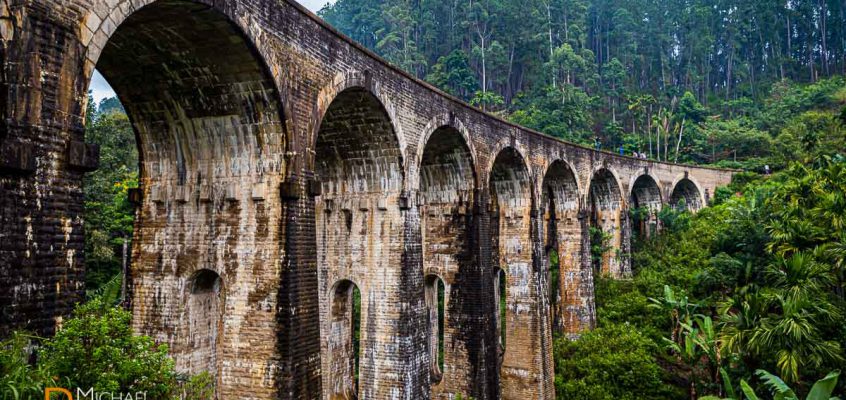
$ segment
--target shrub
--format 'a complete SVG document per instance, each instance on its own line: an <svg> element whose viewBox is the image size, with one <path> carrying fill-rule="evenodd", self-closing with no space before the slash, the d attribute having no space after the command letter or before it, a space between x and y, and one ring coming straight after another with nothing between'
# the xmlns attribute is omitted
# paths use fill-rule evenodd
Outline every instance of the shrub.
<svg viewBox="0 0 846 400"><path fill-rule="evenodd" d="M556 374L555 382L557 399L589 400L666 399L676 397L671 389L662 379L663 372L653 355L659 352L657 345L630 325L624 324L611 324L596 329L583 335L580 339L573 341L562 338L556 339L554 347L555 370Z"/></svg>
<svg viewBox="0 0 846 400"><path fill-rule="evenodd" d="M147 392L148 398L159 399L167 398L175 384L174 362L167 356L167 346L155 344L150 337L133 335L130 326L130 313L120 308L107 306L98 298L76 307L73 315L56 334L54 338L46 342L39 354L41 365L70 386L84 389L93 388L97 391L120 392Z"/></svg>
<svg viewBox="0 0 846 400"><path fill-rule="evenodd" d="M34 339L38 339L19 332L0 343L0 400L42 398L45 386L56 386L56 382L45 368L31 365L30 360Z"/></svg>

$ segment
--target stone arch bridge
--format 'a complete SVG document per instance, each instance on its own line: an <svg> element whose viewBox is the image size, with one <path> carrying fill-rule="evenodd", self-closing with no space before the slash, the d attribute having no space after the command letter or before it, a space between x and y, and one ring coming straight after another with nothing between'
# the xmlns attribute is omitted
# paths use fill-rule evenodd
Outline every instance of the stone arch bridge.
<svg viewBox="0 0 846 400"><path fill-rule="evenodd" d="M95 66L109 80L125 106L136 133L141 159L140 189L129 193L137 208L129 283L134 330L169 344L181 371L211 370L221 398L339 399L344 398L408 399L443 398L459 393L479 399L546 399L554 397L551 346L552 332L573 335L594 325L593 273L623 277L630 273L628 254L632 231L656 225L653 217L633 223L628 210L680 204L693 209L707 205L717 186L729 183L732 172L629 158L576 146L515 126L470 107L403 73L343 36L292 1L277 0L4 0L0 12L2 76L0 157L0 334L22 328L50 334L83 294L83 175L97 168L98 148L83 141L87 90ZM608 250L594 269L589 254L589 226L601 227L610 236ZM352 313L361 313L360 340L353 345ZM444 283L444 307L438 310L435 281ZM552 250L560 261L557 271L549 271ZM435 361L442 345L443 363Z"/></svg>

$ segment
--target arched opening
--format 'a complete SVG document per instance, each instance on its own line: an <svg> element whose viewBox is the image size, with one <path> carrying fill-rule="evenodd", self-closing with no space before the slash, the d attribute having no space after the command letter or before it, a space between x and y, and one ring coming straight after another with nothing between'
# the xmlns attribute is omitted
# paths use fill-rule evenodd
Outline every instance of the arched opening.
<svg viewBox="0 0 846 400"><path fill-rule="evenodd" d="M680 210L697 211L703 207L703 202L702 197L698 188L694 182L687 178L684 178L677 183L673 189L670 199L670 206Z"/></svg>
<svg viewBox="0 0 846 400"><path fill-rule="evenodd" d="M472 267L474 260L471 248L473 193L475 186L475 174L471 151L460 132L454 128L445 126L434 131L429 137L423 151L420 163L420 220L424 274L430 277L444 277L436 281L443 287L444 281L449 282L450 313L446 315L440 310L438 319L434 318L438 309L432 308L442 302L435 303L433 281L427 278L426 297L430 315L430 350L432 366L432 397L453 393L468 393L471 389L472 382L468 381L466 370L474 367L464 353L452 353L455 347L464 348L474 346L467 340L476 340L474 335L466 334L468 327L463 322L473 317L474 294L479 286L478 272ZM444 346L444 336L453 341L464 341L459 345ZM442 367L449 364L448 370Z"/></svg>
<svg viewBox="0 0 846 400"><path fill-rule="evenodd" d="M315 171L317 178L322 184L322 195L326 198L341 195L359 195L369 193L379 193L386 197L401 190L403 182L401 152L391 121L381 102L369 91L360 87L353 87L340 92L332 102L321 121L315 148Z"/></svg>
<svg viewBox="0 0 846 400"><path fill-rule="evenodd" d="M223 325L222 320L223 298L223 286L221 278L216 272L206 269L202 269L191 276L187 281L183 315L183 324L185 331L181 337L184 341L181 353L176 353L176 364L179 369L189 374L197 374L206 370L215 377L219 370L219 346Z"/></svg>
<svg viewBox="0 0 846 400"><path fill-rule="evenodd" d="M164 182L177 186L209 185L216 179L245 176L259 171L282 153L282 147L268 145L284 138L279 96L264 63L239 30L224 15L205 5L187 1L172 0L157 2L141 9L127 18L113 34L102 51L96 67L113 87L131 120L139 138L142 183ZM176 190L161 190L175 196ZM228 159L226 164L214 162L221 159Z"/></svg>
<svg viewBox="0 0 846 400"><path fill-rule="evenodd" d="M489 183L491 202L490 225L492 236L492 259L494 268L501 270L502 274L497 283L500 287L499 301L504 301L504 314L500 319L500 336L503 353L500 371L502 398L527 398L531 396L529 389L539 378L543 366L540 346L535 339L543 333L541 329L538 275L533 263L532 230L532 198L531 179L526 165L521 155L516 149L509 147L501 151L494 160Z"/></svg>
<svg viewBox="0 0 846 400"><path fill-rule="evenodd" d="M380 100L366 88L353 86L338 93L325 111L315 138L314 172L321 189L316 193L314 218L317 250L317 270L322 299L331 300L320 302L321 324L321 364L324 396L330 398L370 397L378 376L395 372L397 367L396 340L404 334L393 320L402 313L403 296L414 289L402 285L404 238L404 217L399 202L403 181L401 149L391 119ZM364 324L373 334L362 337L360 365L354 369L351 360L359 351L352 351L350 324L353 317L343 299L352 298L353 284L339 284L336 289L329 285L346 278L363 284L364 294L377 293L381 301L365 301L360 312L368 316ZM416 283L422 312L424 283L421 276Z"/></svg>
<svg viewBox="0 0 846 400"><path fill-rule="evenodd" d="M574 333L581 330L580 312L582 300L579 291L581 283L581 254L582 226L578 216L579 206L579 189L575 174L565 162L558 160L550 165L544 177L542 188L542 213L544 219L546 259L548 267L549 301L552 319L551 325L553 334Z"/></svg>
<svg viewBox="0 0 846 400"><path fill-rule="evenodd" d="M497 269L494 274L495 278L495 293L494 298L495 300L497 313L496 318L496 325L498 337L500 359L500 363L502 362L506 347L507 337L506 307L507 289L507 279L504 271L500 269Z"/></svg>
<svg viewBox="0 0 846 400"><path fill-rule="evenodd" d="M590 240L592 264L595 272L618 277L623 274L621 256L622 230L622 212L623 202L621 190L613 173L607 169L603 168L594 173L590 183L589 198L590 222Z"/></svg>
<svg viewBox="0 0 846 400"><path fill-rule="evenodd" d="M186 295L177 292L177 287L160 284L181 276L183 269L227 264L227 268L241 269L240 260L220 248L215 235L225 231L238 232L257 225L256 219L242 218L240 212L264 207L252 202L254 185L264 184L283 171L285 136L281 101L271 74L249 39L225 14L210 6L191 1L169 0L153 2L134 11L118 24L97 57L96 69L106 79L120 100L114 107L125 110L138 149L140 194L130 199L137 202L133 235L131 281L134 293L142 294L133 299L134 310L160 310L148 313L135 311L133 323L140 333L167 338L178 369L194 373L205 367L216 377L225 397L228 392L219 369L229 360L220 360L231 352L209 350L210 343L224 347L230 344L215 320L227 313L213 284L210 272L203 272L186 282ZM233 376L260 368L276 355L273 343L275 332L266 330L268 346L241 356L232 370ZM247 310L243 329L257 329L273 322L275 316ZM262 243L276 242L256 237L253 254L263 254ZM256 393L270 392L273 388L257 386ZM123 200L128 202L126 185L121 185ZM180 320L179 309L185 312Z"/></svg>
<svg viewBox="0 0 846 400"><path fill-rule="evenodd" d="M652 236L658 231L658 221L657 214L661 209L663 204L660 189L656 181L650 175L642 175L635 180L631 190L630 205L630 212L632 219L632 228L637 238L647 238Z"/></svg>
<svg viewBox="0 0 846 400"><path fill-rule="evenodd" d="M444 344L445 336L444 326L446 315L446 309L445 286L443 280L439 277L435 275L431 275L426 278L425 296L428 313L428 323L430 364L432 381L437 382L442 380L445 362Z"/></svg>
<svg viewBox="0 0 846 400"><path fill-rule="evenodd" d="M359 397L359 387L361 356L362 351L361 340L362 327L361 302L361 294L357 285L350 280L344 280L335 284L331 299L329 346L329 351L327 355L330 359L331 370L327 371L330 377L331 385L330 398L355 399Z"/></svg>

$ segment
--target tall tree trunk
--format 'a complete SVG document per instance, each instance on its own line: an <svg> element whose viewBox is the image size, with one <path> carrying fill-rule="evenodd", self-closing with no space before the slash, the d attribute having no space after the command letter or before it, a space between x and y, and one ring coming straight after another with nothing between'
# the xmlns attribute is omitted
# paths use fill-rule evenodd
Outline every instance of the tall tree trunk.
<svg viewBox="0 0 846 400"><path fill-rule="evenodd" d="M680 145L682 140L683 134L684 128L685 130L686 116L682 121L681 125L679 129L679 134L675 152L674 162L678 162L678 158L680 149Z"/></svg>
<svg viewBox="0 0 846 400"><path fill-rule="evenodd" d="M825 76L829 76L828 56L827 43L827 0L821 0L820 11L820 20L819 29L821 38L821 42L822 62L823 72Z"/></svg>
<svg viewBox="0 0 846 400"><path fill-rule="evenodd" d="M556 81L557 77L557 72L555 66L553 62L554 50L553 33L551 11L551 1L546 3L547 15L548 30L549 50L549 60L552 67L552 84L554 88L558 86Z"/></svg>

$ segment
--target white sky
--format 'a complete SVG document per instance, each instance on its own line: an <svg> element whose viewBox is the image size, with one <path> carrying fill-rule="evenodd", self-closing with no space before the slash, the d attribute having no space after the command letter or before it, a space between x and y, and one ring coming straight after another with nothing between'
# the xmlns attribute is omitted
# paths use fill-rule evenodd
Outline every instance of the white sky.
<svg viewBox="0 0 846 400"><path fill-rule="evenodd" d="M108 83L96 69L89 89L93 92L94 101L98 104L103 99L116 96L116 94ZM316 13L318 11L325 5L335 0L297 0L307 8Z"/></svg>

